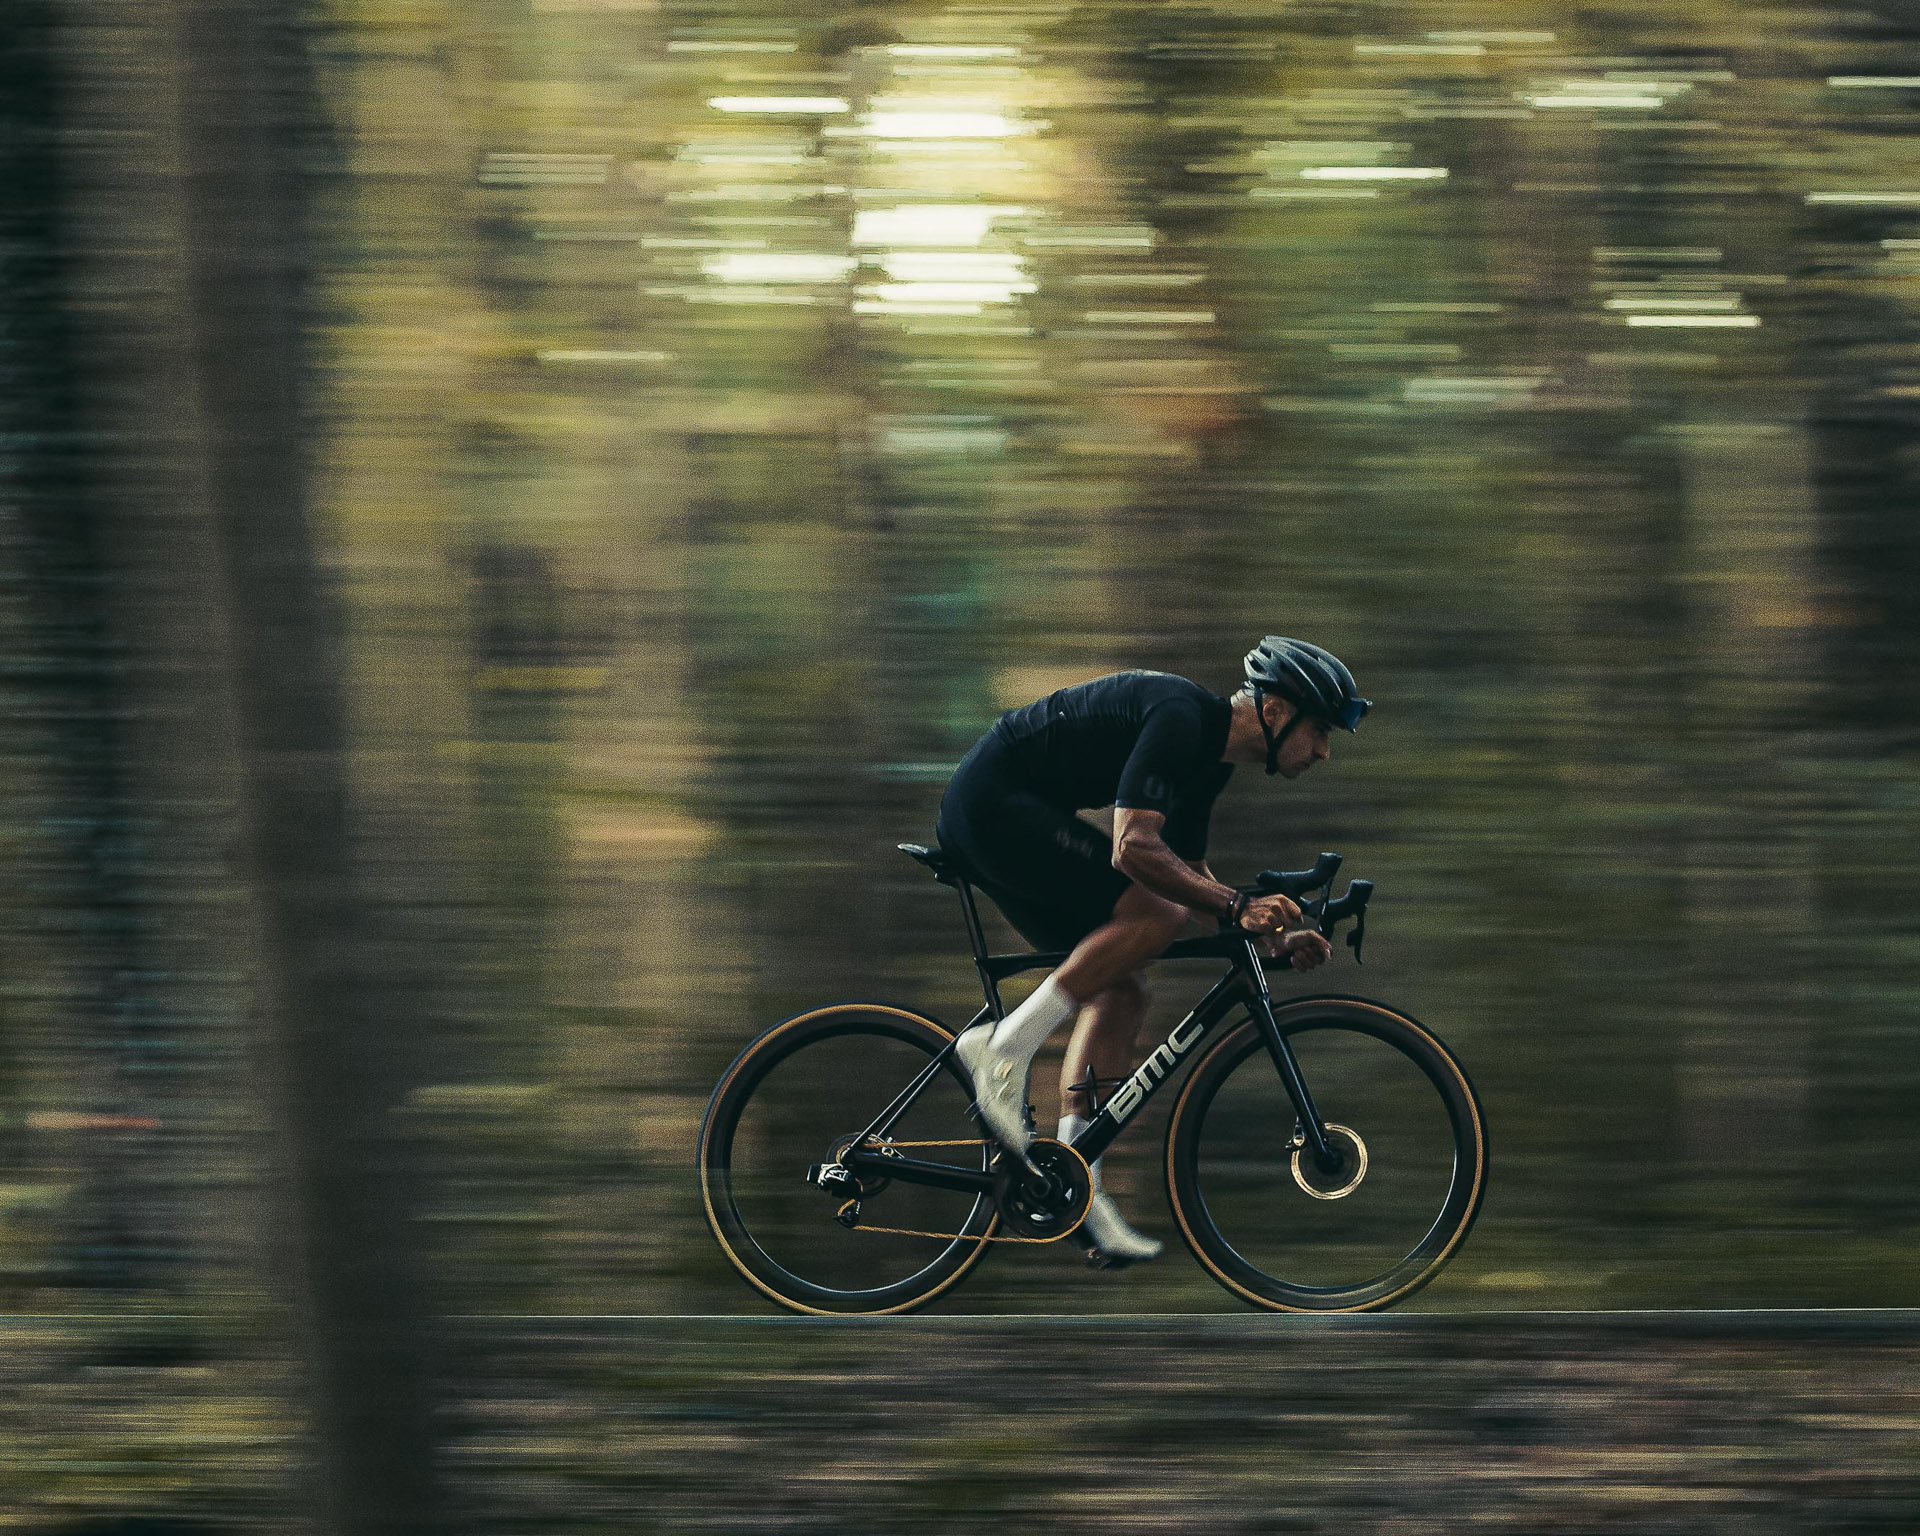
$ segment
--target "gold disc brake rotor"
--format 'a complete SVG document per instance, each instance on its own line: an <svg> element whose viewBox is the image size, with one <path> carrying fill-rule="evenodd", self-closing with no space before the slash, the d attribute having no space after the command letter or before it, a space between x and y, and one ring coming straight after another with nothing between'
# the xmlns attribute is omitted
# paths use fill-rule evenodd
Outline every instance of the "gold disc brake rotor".
<svg viewBox="0 0 1920 1536"><path fill-rule="evenodd" d="M1344 1139L1350 1146L1339 1183L1326 1186L1317 1185L1311 1180L1319 1171L1307 1167L1303 1168L1303 1157L1308 1153L1304 1145L1296 1145L1292 1153L1291 1165L1294 1181L1304 1193L1315 1199L1330 1200L1343 1198L1353 1192L1365 1178L1368 1167L1368 1152L1364 1142L1357 1132L1343 1125L1328 1123L1325 1128L1330 1139Z"/></svg>

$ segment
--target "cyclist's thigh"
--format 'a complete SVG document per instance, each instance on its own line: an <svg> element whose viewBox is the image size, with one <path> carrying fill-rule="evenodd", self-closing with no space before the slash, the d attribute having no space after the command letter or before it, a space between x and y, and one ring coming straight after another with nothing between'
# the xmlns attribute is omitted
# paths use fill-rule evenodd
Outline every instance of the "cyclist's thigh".
<svg viewBox="0 0 1920 1536"><path fill-rule="evenodd" d="M943 804L938 832L942 844L957 854L1023 937L1043 948L1067 948L1111 918L1117 900L1132 883L1112 867L1110 839L1076 816L1003 779L963 785L958 775Z"/></svg>

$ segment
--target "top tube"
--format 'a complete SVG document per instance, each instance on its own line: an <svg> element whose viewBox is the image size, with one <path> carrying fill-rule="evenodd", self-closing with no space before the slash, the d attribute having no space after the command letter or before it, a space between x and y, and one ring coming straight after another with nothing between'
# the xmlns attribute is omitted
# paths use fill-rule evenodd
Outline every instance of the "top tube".
<svg viewBox="0 0 1920 1536"><path fill-rule="evenodd" d="M1231 931L1220 934L1177 940L1149 964L1172 960L1232 960L1238 957L1247 935ZM983 964L995 981L1033 969L1053 969L1064 963L1071 951L1052 951L985 956ZM1291 969L1291 957L1262 957L1263 969Z"/></svg>

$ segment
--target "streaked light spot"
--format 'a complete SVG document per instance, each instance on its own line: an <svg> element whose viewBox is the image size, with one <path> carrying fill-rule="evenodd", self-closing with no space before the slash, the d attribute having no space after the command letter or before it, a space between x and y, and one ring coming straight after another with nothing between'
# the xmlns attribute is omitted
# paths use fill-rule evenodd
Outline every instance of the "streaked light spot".
<svg viewBox="0 0 1920 1536"><path fill-rule="evenodd" d="M1905 206L1920 205L1920 192L1821 192L1806 194L1805 203L1815 205L1874 205Z"/></svg>
<svg viewBox="0 0 1920 1536"><path fill-rule="evenodd" d="M1657 109L1665 105L1665 99L1657 95L1613 93L1561 92L1528 96L1524 98L1534 107L1544 109L1631 109L1644 110Z"/></svg>
<svg viewBox="0 0 1920 1536"><path fill-rule="evenodd" d="M1761 325L1760 317L1748 314L1729 315L1721 314L1634 314L1627 317L1627 325L1632 327L1705 328L1757 328Z"/></svg>
<svg viewBox="0 0 1920 1536"><path fill-rule="evenodd" d="M1920 89L1920 76L1892 77L1852 76L1829 76L1826 83L1831 89Z"/></svg>
<svg viewBox="0 0 1920 1536"><path fill-rule="evenodd" d="M824 96L728 96L711 98L708 105L719 111L738 114L784 115L828 115L850 111L850 103L843 98Z"/></svg>
<svg viewBox="0 0 1920 1536"><path fill-rule="evenodd" d="M1210 310L1141 310L1087 312L1083 317L1086 322L1097 324L1212 324L1216 314Z"/></svg>
<svg viewBox="0 0 1920 1536"><path fill-rule="evenodd" d="M623 364L640 363L651 364L664 363L672 360L672 354L656 351L601 349L543 349L536 353L537 360L544 364Z"/></svg>
<svg viewBox="0 0 1920 1536"><path fill-rule="evenodd" d="M881 434L880 445L884 453L901 455L972 453L998 454L1004 449L1010 434L1006 431L990 427L967 425L916 424L889 427Z"/></svg>
<svg viewBox="0 0 1920 1536"><path fill-rule="evenodd" d="M872 290L875 297L889 303L989 304L1009 302L1014 296L1036 291L1032 282L927 282L909 281L878 284Z"/></svg>
<svg viewBox="0 0 1920 1536"><path fill-rule="evenodd" d="M790 54L797 51L797 42L749 41L707 41L681 40L668 43L668 53L747 54Z"/></svg>
<svg viewBox="0 0 1920 1536"><path fill-rule="evenodd" d="M1302 179L1336 181L1440 180L1448 178L1448 170L1443 167L1335 166L1312 166L1302 168L1299 173Z"/></svg>
<svg viewBox="0 0 1920 1536"><path fill-rule="evenodd" d="M885 51L892 57L951 60L980 59L1019 58L1022 52L1019 47L1007 45L954 45L898 44L888 46Z"/></svg>
<svg viewBox="0 0 1920 1536"><path fill-rule="evenodd" d="M1616 297L1605 301L1605 307L1610 310L1633 311L1730 311L1738 309L1741 303L1741 295L1735 294L1719 297L1698 294L1681 297L1666 298L1654 297Z"/></svg>
<svg viewBox="0 0 1920 1536"><path fill-rule="evenodd" d="M1067 279L1071 286L1155 287L1181 287L1194 285L1204 280L1204 273L1150 272L1146 273L1089 273L1077 274Z"/></svg>
<svg viewBox="0 0 1920 1536"><path fill-rule="evenodd" d="M1473 377L1429 377L1405 380L1402 387L1402 398L1411 404L1450 404L1461 403L1512 404L1525 403L1544 381L1537 376L1503 376Z"/></svg>
<svg viewBox="0 0 1920 1536"><path fill-rule="evenodd" d="M1480 42L1429 42L1425 43L1356 43L1354 51L1360 56L1379 55L1481 56L1487 51Z"/></svg>
<svg viewBox="0 0 1920 1536"><path fill-rule="evenodd" d="M1259 200L1314 200L1377 199L1381 195L1378 188L1303 188L1256 186L1248 193L1249 197Z"/></svg>

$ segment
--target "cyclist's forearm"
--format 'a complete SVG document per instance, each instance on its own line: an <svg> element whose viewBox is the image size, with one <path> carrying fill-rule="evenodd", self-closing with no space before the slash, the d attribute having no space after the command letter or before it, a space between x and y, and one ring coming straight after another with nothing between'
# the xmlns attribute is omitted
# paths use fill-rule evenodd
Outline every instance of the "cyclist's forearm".
<svg viewBox="0 0 1920 1536"><path fill-rule="evenodd" d="M1121 839L1113 860L1115 868L1135 882L1158 894L1212 918L1229 912L1235 894L1234 889L1195 870L1156 835L1136 835Z"/></svg>

